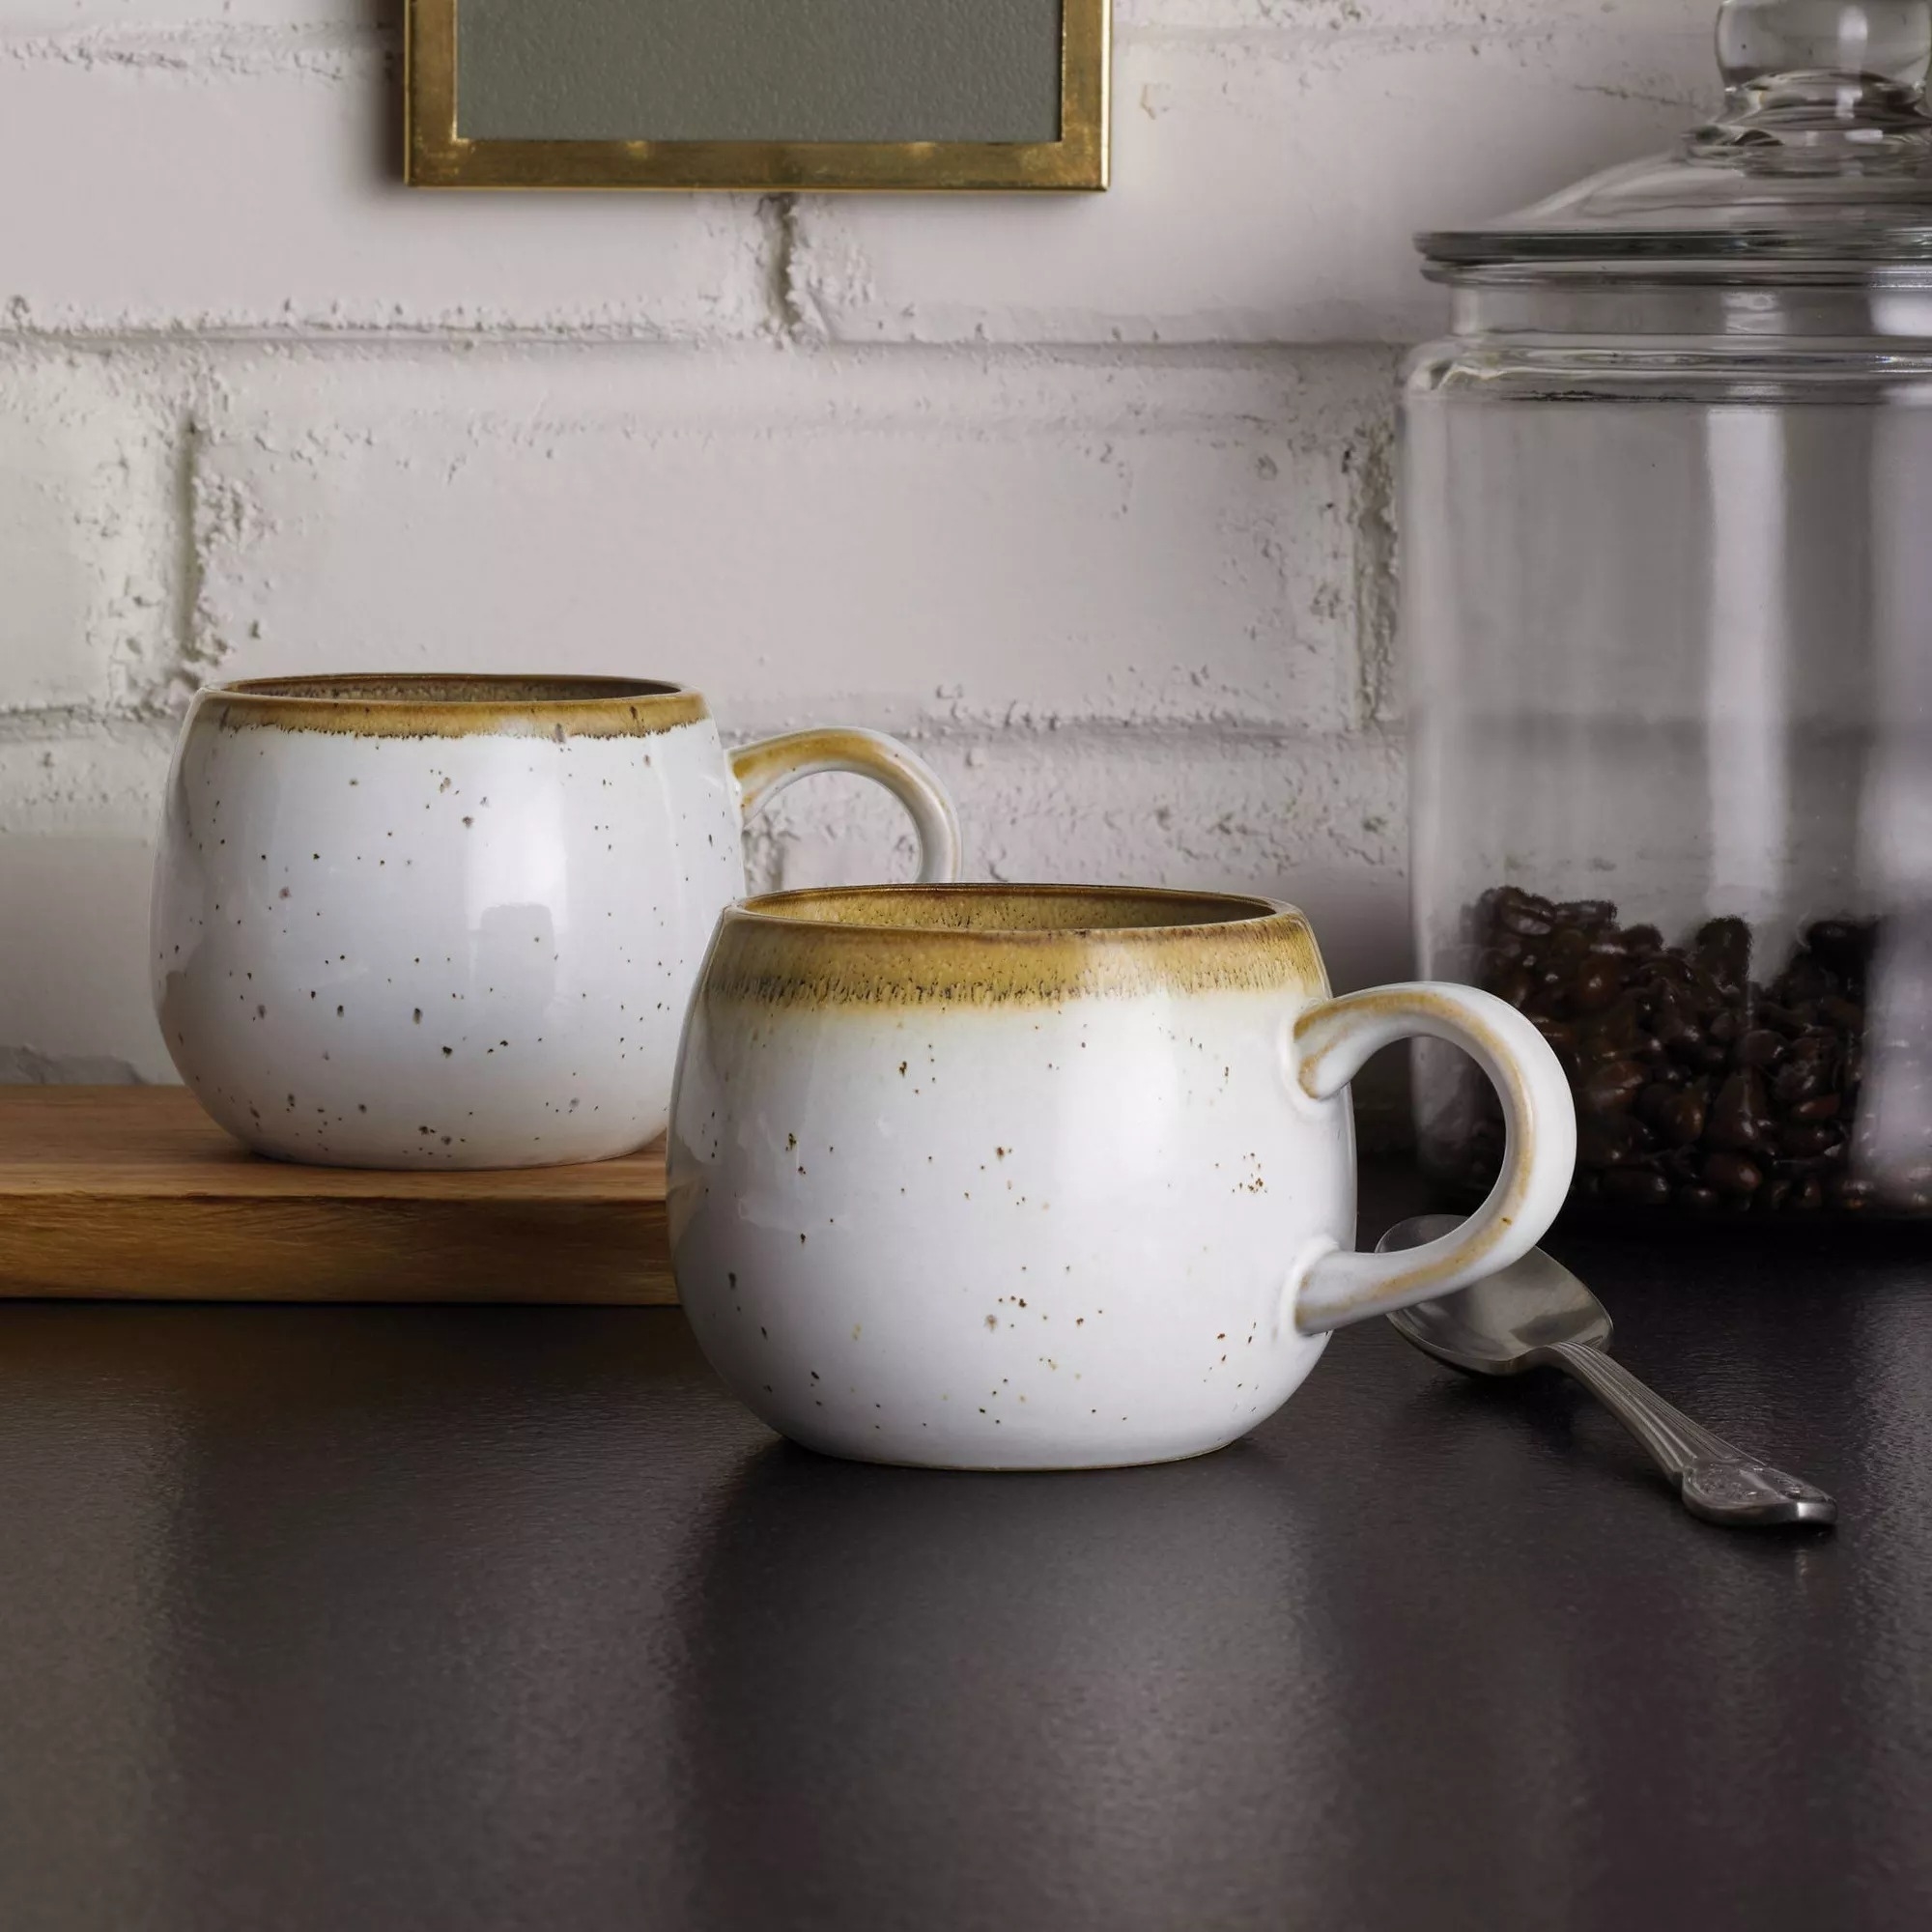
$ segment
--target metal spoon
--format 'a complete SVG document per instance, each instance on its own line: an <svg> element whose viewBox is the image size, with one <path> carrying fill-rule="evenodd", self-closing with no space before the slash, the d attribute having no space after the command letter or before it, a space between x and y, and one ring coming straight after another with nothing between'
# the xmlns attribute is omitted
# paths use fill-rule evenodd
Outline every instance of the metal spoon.
<svg viewBox="0 0 1932 1932"><path fill-rule="evenodd" d="M1606 1310L1583 1283L1539 1248L1513 1265L1460 1292L1391 1314L1388 1321L1413 1346L1457 1369L1479 1375L1507 1376L1545 1366L1563 1369L1594 1392L1640 1442L1677 1488L1686 1509L1708 1521L1729 1526L1833 1522L1837 1505L1826 1492L1739 1451L1658 1397L1606 1354L1613 1327ZM1414 1247L1448 1233L1459 1224L1453 1215L1425 1215L1399 1222L1378 1243L1378 1253Z"/></svg>

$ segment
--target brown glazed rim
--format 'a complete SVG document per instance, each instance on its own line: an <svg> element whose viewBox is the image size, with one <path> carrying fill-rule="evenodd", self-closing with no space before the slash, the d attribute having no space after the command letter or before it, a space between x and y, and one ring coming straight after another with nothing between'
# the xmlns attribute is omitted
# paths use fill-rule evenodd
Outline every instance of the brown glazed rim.
<svg viewBox="0 0 1932 1932"><path fill-rule="evenodd" d="M556 738L651 735L708 718L703 696L684 686L662 681L604 675L396 673L350 673L248 679L207 687L199 701L222 728L261 727L367 737L543 736Z"/></svg>
<svg viewBox="0 0 1932 1932"><path fill-rule="evenodd" d="M704 996L792 1008L1053 1005L1069 998L1219 990L1264 990L1310 999L1327 996L1326 978L1306 918L1293 906L1255 896L1161 889L1075 885L950 884L805 890L752 897L723 914L703 978Z"/></svg>

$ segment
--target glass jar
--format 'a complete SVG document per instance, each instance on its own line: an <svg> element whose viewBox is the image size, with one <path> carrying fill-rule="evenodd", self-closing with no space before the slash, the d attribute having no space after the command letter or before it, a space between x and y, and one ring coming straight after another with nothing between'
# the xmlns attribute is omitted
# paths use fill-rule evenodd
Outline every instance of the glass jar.
<svg viewBox="0 0 1932 1932"><path fill-rule="evenodd" d="M1634 1216L1911 1215L1932 1212L1932 125L1923 92L1932 41L1928 0L1728 0L1718 15L1725 110L1669 155L1608 172L1490 227L1422 237L1429 273L1452 290L1454 333L1411 357L1403 405L1403 625L1411 694L1414 913L1422 972L1484 985L1531 1015L1566 1064L1580 1112L1577 1195ZM1457 1055L1424 1046L1414 1070L1419 1144L1430 1171L1462 1188L1485 1185L1498 1167L1502 1133L1486 1087Z"/></svg>

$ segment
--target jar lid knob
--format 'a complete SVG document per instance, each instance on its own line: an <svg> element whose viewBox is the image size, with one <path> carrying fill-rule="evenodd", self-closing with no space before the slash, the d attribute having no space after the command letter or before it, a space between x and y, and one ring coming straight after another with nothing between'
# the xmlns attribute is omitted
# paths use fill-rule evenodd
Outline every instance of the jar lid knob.
<svg viewBox="0 0 1932 1932"><path fill-rule="evenodd" d="M1717 22L1717 55L1730 98L1727 120L1740 115L1819 118L1847 123L1880 120L1919 107L1932 56L1932 0L1722 0Z"/></svg>

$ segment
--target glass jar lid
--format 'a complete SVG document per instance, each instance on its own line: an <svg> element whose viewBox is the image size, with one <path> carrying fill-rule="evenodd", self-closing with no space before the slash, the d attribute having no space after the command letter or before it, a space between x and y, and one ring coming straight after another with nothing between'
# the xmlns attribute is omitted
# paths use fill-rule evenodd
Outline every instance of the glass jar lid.
<svg viewBox="0 0 1932 1932"><path fill-rule="evenodd" d="M1519 213L1477 227L1424 234L1417 241L1433 269L1450 276L1486 267L1631 269L1663 277L1774 273L1862 279L1889 265L1932 266L1932 117L1924 93L1932 53L1932 0L1723 0L1717 20L1717 53L1727 95L1720 117L1690 132L1674 151L1600 173Z"/></svg>

